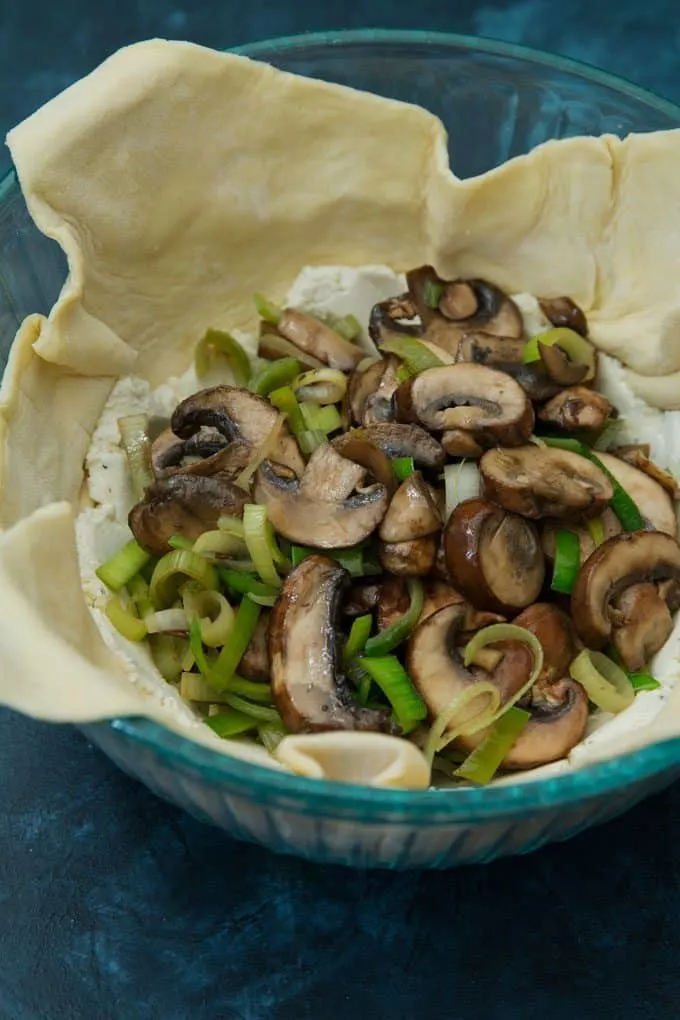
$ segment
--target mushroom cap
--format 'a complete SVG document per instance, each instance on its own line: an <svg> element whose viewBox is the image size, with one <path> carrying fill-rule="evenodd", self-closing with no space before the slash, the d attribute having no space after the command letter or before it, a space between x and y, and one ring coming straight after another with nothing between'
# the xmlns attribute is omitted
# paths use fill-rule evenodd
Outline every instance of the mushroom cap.
<svg viewBox="0 0 680 1020"><path fill-rule="evenodd" d="M470 432L482 445L497 442L510 446L520 445L529 438L534 424L533 408L521 386L508 375L485 366L467 363L456 364L428 369L401 384L395 394L398 416L403 420L415 420L429 429L440 431L459 429Z"/></svg>
<svg viewBox="0 0 680 1020"><path fill-rule="evenodd" d="M577 304L569 297L564 296L550 299L539 299L539 304L542 311L554 327L561 328L565 327L573 330L584 337L588 336L588 326L585 314Z"/></svg>
<svg viewBox="0 0 680 1020"><path fill-rule="evenodd" d="M422 538L392 543L380 542L378 553L381 564L386 571L401 576L425 576L432 570L435 562L437 550L436 536L430 535Z"/></svg>
<svg viewBox="0 0 680 1020"><path fill-rule="evenodd" d="M391 422L394 418L394 413L392 397L399 384L398 375L399 362L396 357L389 355L363 367L357 367L351 374L347 391L349 404L353 419L358 425L371 425L378 422Z"/></svg>
<svg viewBox="0 0 680 1020"><path fill-rule="evenodd" d="M483 499L472 499L460 502L451 515L444 530L444 546L447 567L454 586L477 608L512 615L534 602L543 586L545 567L537 530L530 522Z"/></svg>
<svg viewBox="0 0 680 1020"><path fill-rule="evenodd" d="M549 685L535 685L532 691L531 718L503 759L502 768L508 770L524 770L534 768L564 758L584 737L589 715L588 698L582 686L569 677L564 677Z"/></svg>
<svg viewBox="0 0 680 1020"><path fill-rule="evenodd" d="M661 468L649 458L649 447L644 445L628 445L609 450L610 454L622 460L648 475L660 484L671 496L675 500L680 499L680 488L676 479L671 473Z"/></svg>
<svg viewBox="0 0 680 1020"><path fill-rule="evenodd" d="M169 428L161 432L152 445L151 456L153 472L157 479L181 472L191 474L210 475L218 473L231 480L235 479L246 466L253 455L252 446L242 441L228 442L220 432L211 428L202 428L192 436L184 440L177 437Z"/></svg>
<svg viewBox="0 0 680 1020"><path fill-rule="evenodd" d="M445 456L442 447L433 436L419 425L390 422L378 422L364 426L362 431L366 438L381 449L391 459L403 457L412 457L416 466L425 469L438 469L444 466Z"/></svg>
<svg viewBox="0 0 680 1020"><path fill-rule="evenodd" d="M524 364L523 357L526 344L523 337L511 338L494 335L480 331L463 334L459 344L456 355L456 361L474 363L494 368L513 377L526 393L529 399L537 401L547 400L559 392L559 385L550 379L540 363Z"/></svg>
<svg viewBox="0 0 680 1020"><path fill-rule="evenodd" d="M477 459L483 454L484 449L477 441L472 433L459 429L453 429L443 432L441 439L441 445L445 452L453 457Z"/></svg>
<svg viewBox="0 0 680 1020"><path fill-rule="evenodd" d="M366 356L366 352L353 344L320 320L310 314L293 309L285 308L277 325L278 332L297 347L315 357L332 368L344 371L352 371Z"/></svg>
<svg viewBox="0 0 680 1020"><path fill-rule="evenodd" d="M552 603L538 602L525 609L513 622L534 634L541 644L544 654L543 668L536 681L536 687L546 684L552 684L568 674L569 665L577 654L577 645L573 625L569 616Z"/></svg>
<svg viewBox="0 0 680 1020"><path fill-rule="evenodd" d="M626 669L633 672L644 668L663 646L673 630L673 620L669 606L656 584L648 582L644 582L625 589L618 598L612 601L613 612L612 616L615 623L612 635L612 642Z"/></svg>
<svg viewBox="0 0 680 1020"><path fill-rule="evenodd" d="M277 532L292 541L322 549L351 547L364 540L377 528L387 509L389 497L386 487L378 483L353 492L363 480L364 469L343 457L327 443L314 451L301 479L271 461L265 460L256 473L253 496L256 502L266 506L269 520Z"/></svg>
<svg viewBox="0 0 680 1020"><path fill-rule="evenodd" d="M174 535L179 534L193 541L206 531L215 529L220 516L226 515L240 517L248 498L247 493L219 474L206 476L182 472L158 480L146 489L144 498L131 509L128 519L130 529L140 545L158 557L169 551L168 540Z"/></svg>
<svg viewBox="0 0 680 1020"><path fill-rule="evenodd" d="M379 536L386 543L397 543L425 537L439 531L442 526L442 517L435 497L431 488L418 471L414 471L401 483L392 497L388 509L379 527Z"/></svg>
<svg viewBox="0 0 680 1020"><path fill-rule="evenodd" d="M365 430L360 428L351 430L336 437L331 443L332 447L345 458L363 467L373 476L374 480L384 485L391 496L396 488L396 477L388 458L380 446L374 443L365 435Z"/></svg>
<svg viewBox="0 0 680 1020"><path fill-rule="evenodd" d="M573 362L559 344L550 345L539 343L538 347L541 362L550 379L562 386L570 386L582 382L588 374L588 366ZM596 353L593 353L593 358L596 359Z"/></svg>
<svg viewBox="0 0 680 1020"><path fill-rule="evenodd" d="M571 594L571 615L578 635L588 648L601 649L607 642L614 626L613 602L630 586L647 581L680 580L680 547L675 539L662 532L650 531L627 532L609 539L597 548L580 569Z"/></svg>
<svg viewBox="0 0 680 1020"><path fill-rule="evenodd" d="M435 717L469 686L481 680L489 680L499 689L502 705L525 684L531 672L533 657L528 645L514 641L503 641L495 645L503 656L491 673L476 666L465 667L458 646L458 633L465 628L468 610L465 602L445 607L432 614L415 628L408 642L406 663L408 672L414 685L427 705L430 715ZM472 700L464 719L473 717L484 706L486 698ZM464 747L474 746L472 737L461 737L455 742Z"/></svg>
<svg viewBox="0 0 680 1020"><path fill-rule="evenodd" d="M549 422L566 431L592 430L601 428L612 414L613 406L603 395L592 389L582 386L573 386L564 389L551 399L538 411L537 416L541 421Z"/></svg>
<svg viewBox="0 0 680 1020"><path fill-rule="evenodd" d="M361 708L352 698L346 681L339 670L339 657L336 627L340 599L348 582L347 572L335 561L319 555L308 557L293 570L284 581L279 598L272 611L269 630L269 652L272 694L287 729L292 732L317 732L337 730L365 730L395 732L388 713Z"/></svg>
<svg viewBox="0 0 680 1020"><path fill-rule="evenodd" d="M171 420L171 429L179 438L188 439L204 427L215 429L231 442L247 443L253 449L261 448L279 419L278 411L267 400L245 389L226 385L220 385L197 392L182 401L174 411ZM272 458L287 466L297 473L301 473L304 467L304 461L295 440L284 423Z"/></svg>
<svg viewBox="0 0 680 1020"><path fill-rule="evenodd" d="M479 466L484 496L506 509L530 518L552 517L562 519L570 519L597 516L614 496L611 482L597 465L578 454L557 448L529 444L512 449L491 449L482 456Z"/></svg>
<svg viewBox="0 0 680 1020"><path fill-rule="evenodd" d="M611 454L598 451L598 457L602 463L631 497L648 524L656 530L664 532L675 537L678 527L674 503L667 490L649 474L633 466L629 463Z"/></svg>

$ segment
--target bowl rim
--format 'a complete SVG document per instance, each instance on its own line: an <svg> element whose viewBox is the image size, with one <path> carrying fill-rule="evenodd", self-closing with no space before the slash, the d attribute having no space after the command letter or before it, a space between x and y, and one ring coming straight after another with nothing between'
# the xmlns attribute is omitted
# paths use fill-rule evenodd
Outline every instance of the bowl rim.
<svg viewBox="0 0 680 1020"><path fill-rule="evenodd" d="M260 60L279 52L285 53L312 46L327 46L338 48L347 45L393 44L398 45L428 44L510 58L549 67L606 87L636 99L675 119L680 118L680 105L621 76L605 71L585 61L547 52L540 49L487 37L435 31L403 29L364 28L360 29L323 31L269 38L231 47L229 52Z"/></svg>
<svg viewBox="0 0 680 1020"><path fill-rule="evenodd" d="M299 813L368 822L395 821L404 824L418 822L433 826L509 816L595 799L680 764L680 737L665 739L634 751L571 772L511 785L481 788L411 790L379 788L308 778L250 762L215 751L145 717L125 717L80 725L84 731L108 747L114 734L147 751L172 768L179 766L211 785L263 803L292 807ZM372 29L320 32L269 39L234 47L230 51L256 60L315 46L432 44L455 50L466 50L543 65L598 84L628 96L680 122L680 106L630 82L579 61L519 45L486 38L438 32ZM17 179L12 168L0 181L0 204Z"/></svg>

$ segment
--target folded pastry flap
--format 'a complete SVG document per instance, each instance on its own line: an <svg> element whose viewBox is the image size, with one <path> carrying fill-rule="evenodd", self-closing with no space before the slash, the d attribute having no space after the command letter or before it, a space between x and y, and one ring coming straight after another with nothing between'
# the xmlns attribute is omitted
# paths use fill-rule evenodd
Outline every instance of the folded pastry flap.
<svg viewBox="0 0 680 1020"><path fill-rule="evenodd" d="M84 459L93 429L113 383L113 378L81 377L62 367L47 362L35 352L34 346L39 340L46 321L42 316L32 315L27 318L19 330L12 347L0 394L0 526L7 527L46 504L61 500L76 501L82 484Z"/></svg>
<svg viewBox="0 0 680 1020"><path fill-rule="evenodd" d="M89 722L125 716L144 716L159 722L181 736L233 757L275 768L280 767L262 748L246 741L221 741L182 704L183 713L173 712L165 701L154 694L154 686L161 684L160 677L140 677L134 683L120 658L106 646L83 598L75 543L73 510L67 502L43 507L0 535L0 604L3 608L0 626L3 668L0 672L0 703L34 717L57 722Z"/></svg>
<svg viewBox="0 0 680 1020"><path fill-rule="evenodd" d="M182 43L149 42L124 49L16 128L8 139L30 211L41 229L64 244L70 261L70 281L52 313L39 348L45 358L90 374L100 372L111 351L107 338L82 328L73 310L79 304L142 355L135 369L156 383L186 366L188 352L207 325L239 328L253 325L252 292L264 289L279 300L305 263L411 263L425 259L424 208L427 174L432 152L446 146L441 122L421 109L279 72L266 65Z"/></svg>

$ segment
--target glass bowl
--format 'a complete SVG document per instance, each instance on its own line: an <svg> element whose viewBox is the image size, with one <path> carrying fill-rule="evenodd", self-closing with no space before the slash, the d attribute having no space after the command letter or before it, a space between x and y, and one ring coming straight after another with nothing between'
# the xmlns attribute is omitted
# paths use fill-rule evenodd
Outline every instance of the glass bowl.
<svg viewBox="0 0 680 1020"><path fill-rule="evenodd" d="M158 794L238 838L315 860L361 867L443 868L532 850L549 841L563 839L618 814L680 776L680 739L669 740L609 762L535 782L484 789L438 790L419 792L379 790L310 780L245 764L183 739L155 723L140 719L121 719L82 727L87 736L121 767ZM574 62L501 43L433 33L368 31L314 35L259 43L237 51L288 70L341 83L423 105L443 119L451 137L451 164L459 177L477 174L548 139L577 135L665 129L680 127L680 109L629 83ZM66 275L65 261L56 245L39 234L31 222L12 173L0 185L0 352L4 360L19 322L27 313L49 310Z"/></svg>

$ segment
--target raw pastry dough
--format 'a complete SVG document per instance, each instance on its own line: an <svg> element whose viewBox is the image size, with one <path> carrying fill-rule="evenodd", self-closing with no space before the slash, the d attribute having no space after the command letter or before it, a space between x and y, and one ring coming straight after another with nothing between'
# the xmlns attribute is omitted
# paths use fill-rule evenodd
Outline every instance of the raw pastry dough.
<svg viewBox="0 0 680 1020"><path fill-rule="evenodd" d="M284 73L253 61L183 43L152 41L122 50L12 131L8 140L30 212L40 229L60 243L69 259L70 275L49 317L30 316L18 334L0 395L0 574L2 668L0 701L41 718L81 720L137 713L159 718L197 740L197 730L186 727L127 677L105 646L86 610L79 581L70 504L77 502L88 439L115 377L134 371L155 384L185 368L193 345L207 325L246 329L253 324L252 292L263 289L279 300L304 264L389 264L398 270L431 261L444 276L482 274L513 292L573 296L587 311L594 341L629 365L628 382L649 404L680 408L680 220L680 132L553 141L477 179L460 182L448 170L446 134L440 122L423 109ZM680 732L680 690L676 690L660 720L626 738L628 747L641 746L659 735ZM215 743L223 753L252 758L254 752L243 743Z"/></svg>

